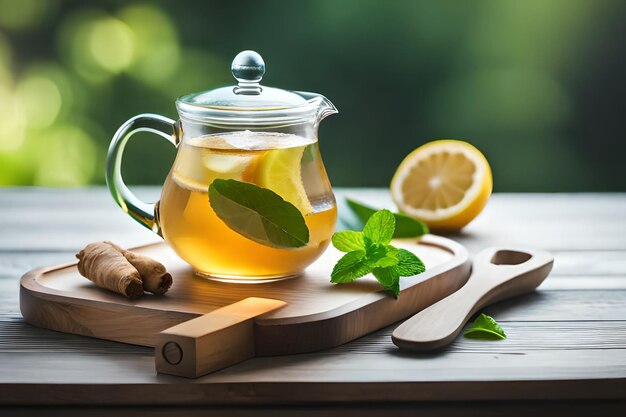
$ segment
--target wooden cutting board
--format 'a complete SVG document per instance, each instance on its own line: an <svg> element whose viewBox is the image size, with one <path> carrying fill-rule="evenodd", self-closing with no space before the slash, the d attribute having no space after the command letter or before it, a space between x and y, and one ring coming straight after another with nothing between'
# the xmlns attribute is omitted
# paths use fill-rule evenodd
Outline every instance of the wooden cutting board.
<svg viewBox="0 0 626 417"><path fill-rule="evenodd" d="M252 357L317 351L343 344L410 316L459 289L469 277L470 267L467 250L455 241L429 234L418 241L413 239L394 240L394 245L411 250L423 260L427 269L420 275L401 279L401 293L397 301L390 293L384 292L372 276L348 284L334 285L330 283L330 273L334 264L343 254L331 247L300 277L276 282L253 284L236 284L213 281L196 276L190 266L183 261L164 243L140 247L132 250L154 258L164 264L172 275L174 283L170 291L164 296L145 295L137 300L131 300L99 288L78 274L76 263L36 269L21 277L20 306L24 320L33 325L58 331L146 346L154 346L157 371L194 378Z"/></svg>

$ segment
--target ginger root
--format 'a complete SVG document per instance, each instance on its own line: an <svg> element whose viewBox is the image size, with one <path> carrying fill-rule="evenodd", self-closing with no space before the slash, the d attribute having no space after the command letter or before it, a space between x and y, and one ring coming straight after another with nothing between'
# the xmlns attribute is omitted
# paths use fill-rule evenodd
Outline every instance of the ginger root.
<svg viewBox="0 0 626 417"><path fill-rule="evenodd" d="M123 255L137 270L142 277L143 289L148 292L158 295L162 295L168 291L172 284L172 276L167 271L164 265L149 257L132 252L122 248L110 242L104 242L109 244Z"/></svg>
<svg viewBox="0 0 626 417"><path fill-rule="evenodd" d="M172 277L161 263L147 256L137 254L119 247L110 241L92 243L88 245L75 256L79 259L78 266L79 273L93 282L100 287L111 290L132 299L142 296L145 291L160 295L168 291L172 283Z"/></svg>
<svg viewBox="0 0 626 417"><path fill-rule="evenodd" d="M93 282L98 286L118 293L132 299L142 296L144 291L140 274L128 261L120 252L110 245L103 242L89 244L75 256L79 259L78 266L79 273Z"/></svg>

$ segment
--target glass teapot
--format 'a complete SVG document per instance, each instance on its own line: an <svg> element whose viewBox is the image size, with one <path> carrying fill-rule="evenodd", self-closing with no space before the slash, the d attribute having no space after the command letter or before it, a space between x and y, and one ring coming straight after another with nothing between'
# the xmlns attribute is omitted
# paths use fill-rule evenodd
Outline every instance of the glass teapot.
<svg viewBox="0 0 626 417"><path fill-rule="evenodd" d="M336 202L318 149L317 132L320 121L338 111L328 99L318 94L288 91L260 85L265 69L264 60L255 51L243 51L234 58L231 69L238 85L182 96L175 102L181 120L175 121L159 115L144 114L133 117L118 129L111 142L108 154L106 180L114 199L124 211L140 223L163 237L176 253L201 275L218 280L256 282L297 276L324 252L330 241L337 219ZM278 247L251 239L230 226L215 213L209 198L209 188L216 179L248 183L270 190L299 210L309 231L309 241L302 247ZM152 132L168 140L178 149L176 158L164 184L159 202L151 204L139 200L126 186L121 175L121 163L124 147L130 137L140 131Z"/></svg>

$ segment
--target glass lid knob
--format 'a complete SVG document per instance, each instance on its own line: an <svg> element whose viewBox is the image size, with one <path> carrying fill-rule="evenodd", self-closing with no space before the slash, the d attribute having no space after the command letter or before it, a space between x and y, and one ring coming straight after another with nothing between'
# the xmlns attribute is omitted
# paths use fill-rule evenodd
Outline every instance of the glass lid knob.
<svg viewBox="0 0 626 417"><path fill-rule="evenodd" d="M239 53L234 59L231 66L231 71L233 76L239 83L234 92L237 94L260 94L262 90L259 84L265 72L265 64L261 55L254 51L247 50Z"/></svg>

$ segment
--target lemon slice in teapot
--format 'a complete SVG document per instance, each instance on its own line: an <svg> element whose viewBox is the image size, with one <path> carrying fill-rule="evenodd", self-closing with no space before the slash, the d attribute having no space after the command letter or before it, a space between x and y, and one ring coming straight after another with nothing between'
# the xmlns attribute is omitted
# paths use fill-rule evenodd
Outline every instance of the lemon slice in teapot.
<svg viewBox="0 0 626 417"><path fill-rule="evenodd" d="M257 181L260 186L270 189L295 206L305 215L314 211L309 201L303 184L301 172L301 162L305 146L299 147L269 150L260 163L257 173Z"/></svg>

